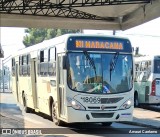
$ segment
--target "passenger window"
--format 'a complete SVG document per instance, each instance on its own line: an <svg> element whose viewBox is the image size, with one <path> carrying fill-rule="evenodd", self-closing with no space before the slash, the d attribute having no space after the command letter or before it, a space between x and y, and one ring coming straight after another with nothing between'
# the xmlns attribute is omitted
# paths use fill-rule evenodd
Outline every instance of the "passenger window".
<svg viewBox="0 0 160 137"><path fill-rule="evenodd" d="M56 61L56 48L50 48L49 51L49 61Z"/></svg>
<svg viewBox="0 0 160 137"><path fill-rule="evenodd" d="M44 76L48 75L48 49L44 49L46 50L40 51L40 59L39 57L40 61L38 64L38 74L42 76Z"/></svg>
<svg viewBox="0 0 160 137"><path fill-rule="evenodd" d="M15 76L15 58L12 58L12 76Z"/></svg>

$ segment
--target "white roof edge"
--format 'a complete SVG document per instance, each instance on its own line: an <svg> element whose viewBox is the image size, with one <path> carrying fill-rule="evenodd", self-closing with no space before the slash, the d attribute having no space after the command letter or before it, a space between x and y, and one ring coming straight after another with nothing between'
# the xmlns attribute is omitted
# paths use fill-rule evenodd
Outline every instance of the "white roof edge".
<svg viewBox="0 0 160 137"><path fill-rule="evenodd" d="M68 38L71 36L86 36L95 37L93 36L99 37L114 38L118 38L127 40L131 41L127 38L125 37L114 36L114 34L112 37L112 35L92 34L76 33L71 33L69 34L65 34L48 40L45 40L42 42L26 48L20 50L13 54L12 57L23 54L33 51L38 50L44 47L45 48L53 46L52 42L53 44L54 42L54 46L55 45L59 43L65 42L67 41L67 37Z"/></svg>
<svg viewBox="0 0 160 137"><path fill-rule="evenodd" d="M134 57L135 61L139 61L146 60L154 59L155 57L159 57L160 59L160 55L148 55L146 56Z"/></svg>

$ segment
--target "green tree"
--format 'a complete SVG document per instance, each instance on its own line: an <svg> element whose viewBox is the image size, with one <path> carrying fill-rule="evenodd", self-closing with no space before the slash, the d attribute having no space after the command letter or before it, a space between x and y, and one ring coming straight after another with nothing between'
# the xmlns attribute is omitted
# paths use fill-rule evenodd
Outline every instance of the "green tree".
<svg viewBox="0 0 160 137"><path fill-rule="evenodd" d="M34 45L43 41L46 40L59 36L64 34L71 33L76 33L81 31L77 29L77 30L61 29L45 29L31 28L27 28L29 29L25 29L26 36L24 36L23 41L23 45L24 43L25 47L28 47Z"/></svg>

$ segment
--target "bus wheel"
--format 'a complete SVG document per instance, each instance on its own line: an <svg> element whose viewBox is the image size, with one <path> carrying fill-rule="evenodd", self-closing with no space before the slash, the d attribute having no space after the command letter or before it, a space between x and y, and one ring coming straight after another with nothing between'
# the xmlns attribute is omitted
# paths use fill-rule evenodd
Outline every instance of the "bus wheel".
<svg viewBox="0 0 160 137"><path fill-rule="evenodd" d="M51 110L52 114L52 121L56 124L54 125L61 126L65 123L64 122L58 119L57 116L55 105L56 104L52 103L52 112Z"/></svg>
<svg viewBox="0 0 160 137"><path fill-rule="evenodd" d="M23 100L24 110L26 113L30 113L31 111L29 107L27 107L27 105L25 97L23 95Z"/></svg>
<svg viewBox="0 0 160 137"><path fill-rule="evenodd" d="M102 124L101 122L102 126L111 126L112 124L112 122L102 122Z"/></svg>
<svg viewBox="0 0 160 137"><path fill-rule="evenodd" d="M134 107L139 107L138 95L136 93L134 96Z"/></svg>

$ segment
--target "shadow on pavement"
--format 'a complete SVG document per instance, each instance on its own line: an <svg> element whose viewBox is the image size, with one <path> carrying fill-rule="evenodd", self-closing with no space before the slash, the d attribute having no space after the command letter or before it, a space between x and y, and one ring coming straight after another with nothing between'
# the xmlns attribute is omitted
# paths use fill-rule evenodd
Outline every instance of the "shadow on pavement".
<svg viewBox="0 0 160 137"><path fill-rule="evenodd" d="M0 124L0 128L24 128L25 124L24 126L24 120L22 114L22 112L15 102L14 97L13 99L13 95L8 92L4 93L0 93L0 122L1 120ZM22 117L21 119L15 116L19 116L20 114Z"/></svg>

